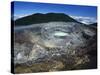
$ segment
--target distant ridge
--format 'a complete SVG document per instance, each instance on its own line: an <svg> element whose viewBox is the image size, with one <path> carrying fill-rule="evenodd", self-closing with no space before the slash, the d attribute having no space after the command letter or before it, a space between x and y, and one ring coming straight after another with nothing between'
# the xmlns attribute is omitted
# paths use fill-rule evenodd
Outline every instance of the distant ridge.
<svg viewBox="0 0 100 75"><path fill-rule="evenodd" d="M92 26L97 27L97 23L92 23L94 24L89 24Z"/></svg>
<svg viewBox="0 0 100 75"><path fill-rule="evenodd" d="M37 14L34 14L20 18L16 20L15 21L15 25L18 25L16 26L21 25L28 25L32 24L43 23L56 21L69 22L78 22L76 20L67 15L63 13L49 13L45 14L39 13L35 13Z"/></svg>

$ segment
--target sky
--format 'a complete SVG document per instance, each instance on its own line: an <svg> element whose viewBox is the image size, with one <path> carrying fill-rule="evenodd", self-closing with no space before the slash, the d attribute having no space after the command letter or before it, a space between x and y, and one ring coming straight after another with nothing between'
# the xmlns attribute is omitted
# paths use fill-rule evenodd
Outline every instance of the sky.
<svg viewBox="0 0 100 75"><path fill-rule="evenodd" d="M69 15L75 19L80 20L78 21L82 21L82 17L83 18L86 20L90 19L88 18L92 19L93 22L93 20L97 21L97 7L95 6L86 6L80 5L82 6L78 5L74 5L62 4L56 4L42 3L38 3L34 2L36 3L32 2L21 2L15 1L14 4L14 16L21 17L22 17L26 15L37 13L45 13L43 14L52 12L57 13L64 13L68 15Z"/></svg>

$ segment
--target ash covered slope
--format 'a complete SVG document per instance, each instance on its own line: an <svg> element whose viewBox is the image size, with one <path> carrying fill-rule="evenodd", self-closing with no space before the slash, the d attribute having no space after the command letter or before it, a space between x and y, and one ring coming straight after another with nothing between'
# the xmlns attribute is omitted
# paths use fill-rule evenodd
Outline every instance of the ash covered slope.
<svg viewBox="0 0 100 75"><path fill-rule="evenodd" d="M61 21L64 22L78 22L76 20L65 14L61 13L49 13L45 14L37 13L35 14L34 14L24 17L20 18L15 21L15 25L27 25L41 23L52 22L56 21L57 22Z"/></svg>
<svg viewBox="0 0 100 75"><path fill-rule="evenodd" d="M88 26L73 22L47 22L49 23L44 23L34 24L26 26L22 26L18 28L15 27L14 51L15 72L17 73L30 72L35 72L50 71L67 70L75 69L96 68L96 63L97 39L96 29L89 26ZM22 70L19 70L20 69Z"/></svg>
<svg viewBox="0 0 100 75"><path fill-rule="evenodd" d="M53 71L77 69L83 69L96 68L97 66L97 28L93 26L89 25L88 26L83 24L79 23L73 19L68 16L64 14L58 14L51 13L47 14L35 14L25 17L18 19L15 21L14 36L14 56L15 72L18 73L38 72L49 71Z"/></svg>

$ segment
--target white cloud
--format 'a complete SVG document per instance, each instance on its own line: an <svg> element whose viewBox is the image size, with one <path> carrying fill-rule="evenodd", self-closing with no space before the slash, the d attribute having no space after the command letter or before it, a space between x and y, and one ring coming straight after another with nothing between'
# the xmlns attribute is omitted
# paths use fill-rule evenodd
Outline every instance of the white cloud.
<svg viewBox="0 0 100 75"><path fill-rule="evenodd" d="M27 16L32 14L22 14L20 15L14 15L14 20Z"/></svg>
<svg viewBox="0 0 100 75"><path fill-rule="evenodd" d="M79 22L86 24L91 24L97 22L97 19L96 19L92 17L88 17L78 16L70 16L75 19Z"/></svg>

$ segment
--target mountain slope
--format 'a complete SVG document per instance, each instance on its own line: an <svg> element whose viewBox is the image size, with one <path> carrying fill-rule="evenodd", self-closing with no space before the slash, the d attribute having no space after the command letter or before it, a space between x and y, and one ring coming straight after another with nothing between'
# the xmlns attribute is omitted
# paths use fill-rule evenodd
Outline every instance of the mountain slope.
<svg viewBox="0 0 100 75"><path fill-rule="evenodd" d="M28 25L32 24L41 23L50 22L57 21L60 22L58 21L69 22L78 22L69 16L65 14L61 13L49 13L45 14L37 13L35 14L33 14L22 18L18 19L15 21L15 25Z"/></svg>
<svg viewBox="0 0 100 75"><path fill-rule="evenodd" d="M97 23L94 23L89 25L92 25L90 26L97 27Z"/></svg>

